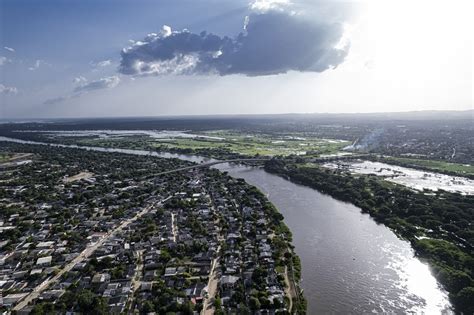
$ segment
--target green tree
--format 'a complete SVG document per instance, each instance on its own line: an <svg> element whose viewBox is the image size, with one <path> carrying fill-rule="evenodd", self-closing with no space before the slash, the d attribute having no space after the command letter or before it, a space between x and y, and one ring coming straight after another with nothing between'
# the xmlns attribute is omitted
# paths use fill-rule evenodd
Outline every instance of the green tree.
<svg viewBox="0 0 474 315"><path fill-rule="evenodd" d="M249 301L250 308L255 311L255 310L259 310L261 307L260 301L256 298L255 297L251 297Z"/></svg>
<svg viewBox="0 0 474 315"><path fill-rule="evenodd" d="M458 292L455 298L456 303L461 311L462 311L466 314L473 314L474 312L474 287L466 287L464 288Z"/></svg>

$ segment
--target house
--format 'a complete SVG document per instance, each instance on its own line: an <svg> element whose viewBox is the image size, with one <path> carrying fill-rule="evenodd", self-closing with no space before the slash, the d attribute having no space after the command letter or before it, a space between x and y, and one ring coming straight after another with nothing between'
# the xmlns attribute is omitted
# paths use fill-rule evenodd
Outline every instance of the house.
<svg viewBox="0 0 474 315"><path fill-rule="evenodd" d="M239 279L239 277L228 275L227 276L223 276L220 281L220 285L222 289L229 289L234 288L235 285Z"/></svg>
<svg viewBox="0 0 474 315"><path fill-rule="evenodd" d="M95 284L106 283L110 281L110 275L106 273L97 273L93 276L92 281L92 283Z"/></svg>
<svg viewBox="0 0 474 315"><path fill-rule="evenodd" d="M16 303L23 299L24 297L28 295L28 293L15 293L13 294L9 294L3 297L3 305L6 306L11 306Z"/></svg>
<svg viewBox="0 0 474 315"><path fill-rule="evenodd" d="M37 259L36 265L43 266L50 266L52 261L52 256L48 256L44 257L41 257Z"/></svg>
<svg viewBox="0 0 474 315"><path fill-rule="evenodd" d="M167 277L176 276L177 274L177 268L175 267L168 267L165 269L165 273L164 276Z"/></svg>

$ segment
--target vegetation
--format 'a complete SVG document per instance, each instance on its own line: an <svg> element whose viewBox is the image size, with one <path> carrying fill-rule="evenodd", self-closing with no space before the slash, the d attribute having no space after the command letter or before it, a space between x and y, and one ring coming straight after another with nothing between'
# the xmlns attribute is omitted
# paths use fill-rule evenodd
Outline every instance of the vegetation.
<svg viewBox="0 0 474 315"><path fill-rule="evenodd" d="M83 314L100 315L104 315L110 313L105 299L86 289L82 289L75 292L71 290L66 292L56 303L46 302L36 303L30 314L38 315L55 314L63 314L72 309Z"/></svg>
<svg viewBox="0 0 474 315"><path fill-rule="evenodd" d="M0 162L4 162L9 160L12 156L11 154L4 153L0 153Z"/></svg>

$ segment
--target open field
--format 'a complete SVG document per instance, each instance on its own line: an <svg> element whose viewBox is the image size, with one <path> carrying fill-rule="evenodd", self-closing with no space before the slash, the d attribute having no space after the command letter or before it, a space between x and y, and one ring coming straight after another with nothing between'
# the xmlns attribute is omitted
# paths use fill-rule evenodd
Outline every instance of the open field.
<svg viewBox="0 0 474 315"><path fill-rule="evenodd" d="M261 133L231 130L220 130L195 132L156 130L151 131L145 130L126 131L122 130L85 130L80 131L56 131L22 132L21 135L36 136L43 140L51 141L69 144L115 148L140 149L158 151L186 151L182 153L192 153L221 158L227 155L260 156L283 156L296 155L313 156L336 154L343 148L350 144L350 141L333 138L326 138L307 132Z"/></svg>
<svg viewBox="0 0 474 315"><path fill-rule="evenodd" d="M26 153L18 154L4 153L0 153L0 162L10 162L19 160L27 158L31 156L31 154L24 154Z"/></svg>
<svg viewBox="0 0 474 315"><path fill-rule="evenodd" d="M206 132L201 135L193 137L184 137L178 136L174 137L158 138L139 136L133 136L110 138L97 138L85 137L78 141L80 143L84 145L90 145L110 147L120 147L149 149L162 150L173 149L200 150L224 150L230 153L240 154L250 156L260 155L263 156L273 156L280 155L284 156L293 155L301 155L316 156L322 154L334 154L350 143L344 140L324 139L314 137L290 136L284 136L264 134L249 134L238 132L217 131L219 132Z"/></svg>
<svg viewBox="0 0 474 315"><path fill-rule="evenodd" d="M76 175L64 178L64 182L69 183L80 180L84 179L88 179L94 176L94 174L89 172L81 172Z"/></svg>

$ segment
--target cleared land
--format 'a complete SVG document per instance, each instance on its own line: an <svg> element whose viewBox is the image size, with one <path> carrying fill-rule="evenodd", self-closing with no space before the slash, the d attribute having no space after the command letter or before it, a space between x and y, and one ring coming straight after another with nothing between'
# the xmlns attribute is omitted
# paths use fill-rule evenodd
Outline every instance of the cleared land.
<svg viewBox="0 0 474 315"><path fill-rule="evenodd" d="M90 172L82 172L76 175L64 178L64 182L68 183L84 179L86 179L90 178L94 176L94 174Z"/></svg>

